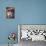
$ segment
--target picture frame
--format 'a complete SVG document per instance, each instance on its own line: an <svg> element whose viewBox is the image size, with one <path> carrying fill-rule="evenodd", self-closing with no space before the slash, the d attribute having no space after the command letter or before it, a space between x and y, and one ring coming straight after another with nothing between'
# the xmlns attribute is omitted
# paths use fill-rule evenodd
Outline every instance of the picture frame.
<svg viewBox="0 0 46 46"><path fill-rule="evenodd" d="M6 7L6 18L10 19L14 19L15 17L15 8L13 7Z"/></svg>

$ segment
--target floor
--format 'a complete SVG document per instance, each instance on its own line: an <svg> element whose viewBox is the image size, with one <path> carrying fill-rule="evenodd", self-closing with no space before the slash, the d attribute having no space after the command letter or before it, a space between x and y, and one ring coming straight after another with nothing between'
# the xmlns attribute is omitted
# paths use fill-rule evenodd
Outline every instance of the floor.
<svg viewBox="0 0 46 46"><path fill-rule="evenodd" d="M21 40L19 44L15 44L14 46L46 46L46 42L44 41L36 41L32 42L31 40L25 41L26 40ZM9 46L6 44L0 44L0 46ZM11 46L11 45L10 44L10 46Z"/></svg>
<svg viewBox="0 0 46 46"><path fill-rule="evenodd" d="M46 46L46 42L44 41L36 41L32 42L31 40L26 41L22 40L21 39L20 46Z"/></svg>
<svg viewBox="0 0 46 46"><path fill-rule="evenodd" d="M0 44L0 46L8 46L8 44ZM18 46L18 44L14 44L16 45L9 45L12 46Z"/></svg>

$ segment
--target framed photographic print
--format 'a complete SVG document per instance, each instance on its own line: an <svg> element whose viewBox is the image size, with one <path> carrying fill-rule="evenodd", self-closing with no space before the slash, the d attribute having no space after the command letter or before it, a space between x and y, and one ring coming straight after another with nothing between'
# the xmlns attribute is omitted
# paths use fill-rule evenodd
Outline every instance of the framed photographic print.
<svg viewBox="0 0 46 46"><path fill-rule="evenodd" d="M15 18L15 8L13 7L6 7L6 18L12 19Z"/></svg>

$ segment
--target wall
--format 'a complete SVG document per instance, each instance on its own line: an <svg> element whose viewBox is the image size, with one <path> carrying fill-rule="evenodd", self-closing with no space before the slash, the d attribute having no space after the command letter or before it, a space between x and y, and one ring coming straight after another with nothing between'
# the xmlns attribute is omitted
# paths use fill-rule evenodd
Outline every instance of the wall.
<svg viewBox="0 0 46 46"><path fill-rule="evenodd" d="M8 41L7 37L10 31L11 32L17 32L15 33L19 32L17 30L17 24L46 24L46 0L0 0L0 44L3 43L8 43ZM15 13L15 19L6 19L6 16L5 9L7 6L11 6L15 7L16 12ZM17 40L16 41L17 43Z"/></svg>
<svg viewBox="0 0 46 46"><path fill-rule="evenodd" d="M16 1L14 0L1 0L0 3L0 44L5 44L6 43L7 45L8 41L8 34L11 32L16 32L17 35L17 24L18 22L17 23L18 19L17 15L14 16L16 16L15 19L6 19L6 7L9 6L15 7L16 10ZM16 41L17 43L17 38Z"/></svg>

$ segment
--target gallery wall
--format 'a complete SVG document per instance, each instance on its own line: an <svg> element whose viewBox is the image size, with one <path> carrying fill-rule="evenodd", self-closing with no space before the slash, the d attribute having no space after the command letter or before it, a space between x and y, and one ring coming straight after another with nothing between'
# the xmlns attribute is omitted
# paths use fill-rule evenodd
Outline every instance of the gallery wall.
<svg viewBox="0 0 46 46"><path fill-rule="evenodd" d="M9 33L12 32L16 32L17 35L18 30L17 29L17 25L20 24L46 24L46 0L1 0L0 3L0 44L5 44L3 43L7 44L8 43L8 39L7 38ZM6 7L9 6L15 7L15 18L13 19L7 19L6 16ZM17 40L16 38L16 42L17 44Z"/></svg>

